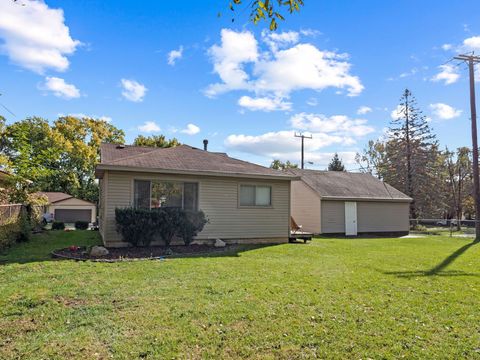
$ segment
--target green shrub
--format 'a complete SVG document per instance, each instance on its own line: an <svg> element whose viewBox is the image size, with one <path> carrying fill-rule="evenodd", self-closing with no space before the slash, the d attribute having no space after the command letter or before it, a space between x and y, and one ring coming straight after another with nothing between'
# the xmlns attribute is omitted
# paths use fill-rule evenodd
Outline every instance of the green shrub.
<svg viewBox="0 0 480 360"><path fill-rule="evenodd" d="M117 231L121 234L124 240L134 246L148 246L153 240L156 231L155 227L157 214L150 210L131 208L119 208L115 209L115 215Z"/></svg>
<svg viewBox="0 0 480 360"><path fill-rule="evenodd" d="M134 246L149 246L157 234L164 241L166 246L169 247L173 239L177 236L182 238L186 245L190 244L192 240L203 228L207 221L203 212L199 211L186 211L176 208L140 209L130 208L116 208L115 213L117 231L121 234L123 239Z"/></svg>
<svg viewBox="0 0 480 360"><path fill-rule="evenodd" d="M18 223L18 230L16 238L17 243L18 242L26 242L30 240L31 238L32 225L31 225L29 217L26 210L22 210L20 213Z"/></svg>
<svg viewBox="0 0 480 360"><path fill-rule="evenodd" d="M1 251L9 247L14 244L17 239L17 238L19 231L19 226L18 222L11 222L0 226L0 251Z"/></svg>
<svg viewBox="0 0 480 360"><path fill-rule="evenodd" d="M84 230L88 229L89 225L89 222L87 221L76 221L75 224L75 228L80 230Z"/></svg>
<svg viewBox="0 0 480 360"><path fill-rule="evenodd" d="M64 222L53 221L51 229L54 230L63 230L65 229L65 225Z"/></svg>
<svg viewBox="0 0 480 360"><path fill-rule="evenodd" d="M185 211L184 223L180 229L179 235L181 236L185 244L185 245L189 245L193 240L196 235L203 230L204 226L209 222L205 215L203 211Z"/></svg>

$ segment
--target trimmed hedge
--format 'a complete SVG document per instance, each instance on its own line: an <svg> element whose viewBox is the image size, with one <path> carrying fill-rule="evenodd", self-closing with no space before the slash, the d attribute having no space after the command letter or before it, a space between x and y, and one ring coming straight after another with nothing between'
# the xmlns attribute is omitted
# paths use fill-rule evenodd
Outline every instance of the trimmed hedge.
<svg viewBox="0 0 480 360"><path fill-rule="evenodd" d="M63 230L65 229L65 225L64 222L62 222L54 221L52 224L51 229L54 230Z"/></svg>
<svg viewBox="0 0 480 360"><path fill-rule="evenodd" d="M75 224L75 228L79 230L84 230L88 229L89 225L89 222L87 221L76 221Z"/></svg>
<svg viewBox="0 0 480 360"><path fill-rule="evenodd" d="M208 221L202 211L187 211L177 208L139 209L131 207L115 209L115 214L117 230L122 236L125 241L135 246L149 246L157 235L164 241L166 246L170 246L172 239L177 236L181 237L186 245L190 244L192 240L203 228Z"/></svg>

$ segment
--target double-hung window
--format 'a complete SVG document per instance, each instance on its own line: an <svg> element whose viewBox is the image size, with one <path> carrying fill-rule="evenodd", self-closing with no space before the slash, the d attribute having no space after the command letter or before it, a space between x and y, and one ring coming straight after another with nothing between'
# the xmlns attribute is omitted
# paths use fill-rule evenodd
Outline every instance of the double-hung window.
<svg viewBox="0 0 480 360"><path fill-rule="evenodd" d="M187 210L198 210L198 184L196 183L185 182L148 180L134 180L134 206L138 208L163 208L168 207L181 208Z"/></svg>
<svg viewBox="0 0 480 360"><path fill-rule="evenodd" d="M249 206L268 207L272 205L272 190L271 186L259 185L240 185L239 197L239 202L240 206Z"/></svg>

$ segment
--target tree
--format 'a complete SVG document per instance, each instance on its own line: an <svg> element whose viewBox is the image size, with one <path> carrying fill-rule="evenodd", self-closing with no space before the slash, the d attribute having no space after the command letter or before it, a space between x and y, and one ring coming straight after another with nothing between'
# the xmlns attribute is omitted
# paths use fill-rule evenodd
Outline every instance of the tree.
<svg viewBox="0 0 480 360"><path fill-rule="evenodd" d="M6 127L0 151L0 155L6 158L12 172L17 180L29 181L28 190L57 191L65 192L83 199L96 202L98 198L98 186L95 180L94 169L99 160L99 150L101 142L124 143L124 132L105 121L87 118L80 119L68 116L57 119L51 127L46 119L35 117L16 122ZM27 189L22 186L24 194ZM21 181L16 182L21 185Z"/></svg>
<svg viewBox="0 0 480 360"><path fill-rule="evenodd" d="M289 161L283 162L277 159L275 160L273 160L270 166L270 168L278 170L283 170L293 168L298 168L298 164L292 163Z"/></svg>
<svg viewBox="0 0 480 360"><path fill-rule="evenodd" d="M376 176L414 199L410 205L410 217L414 219L420 217L437 217L444 214L447 201L445 187L447 175L445 168L445 155L439 150L437 141L425 117L417 107L415 98L407 88L401 98L396 117L392 122L385 140L371 141L362 154L357 154L357 161L361 164L362 170L378 175Z"/></svg>
<svg viewBox="0 0 480 360"><path fill-rule="evenodd" d="M376 141L370 140L368 143L367 148L364 149L362 154L358 153L356 154L355 159L360 168L361 172L369 173L377 178L381 179L381 176L384 172L383 166L385 165L386 161L385 143L381 141L377 140Z"/></svg>
<svg viewBox="0 0 480 360"><path fill-rule="evenodd" d="M335 153L331 161L328 165L328 171L339 171L343 172L346 171L345 167L342 162L338 155L338 153Z"/></svg>
<svg viewBox="0 0 480 360"><path fill-rule="evenodd" d="M286 9L290 15L300 11L300 7L304 5L304 0L263 0L265 1L256 0L254 1L250 1L247 7L250 7L250 21L256 25L261 21L269 22L269 28L271 32L278 28L277 20L285 20L285 18L281 11ZM232 0L229 5L231 11L235 13L235 9L241 8L242 0ZM234 16L231 21L234 22Z"/></svg>
<svg viewBox="0 0 480 360"><path fill-rule="evenodd" d="M416 219L421 211L424 215L428 207L432 206L432 193L431 189L438 180L436 176L439 154L438 143L425 117L417 106L415 98L407 88L401 97L396 116L391 123L386 149L390 168L388 174L387 182L403 191L413 199L410 205L410 217Z"/></svg>
<svg viewBox="0 0 480 360"><path fill-rule="evenodd" d="M90 118L80 118L69 116L61 117L54 122L53 129L62 137L63 147L63 155L58 163L59 169L64 171L57 172L55 177L52 177L49 187L58 191L66 192L86 200L96 202L98 198L98 187L94 173L95 167L99 160L100 156L100 146L102 142L119 144L125 142L124 135L124 131L119 129L103 120Z"/></svg>
<svg viewBox="0 0 480 360"><path fill-rule="evenodd" d="M134 140L133 145L137 146L156 147L164 148L173 147L180 145L180 142L175 138L174 138L167 140L166 139L164 135L154 135L146 137L142 135L138 135Z"/></svg>
<svg viewBox="0 0 480 360"><path fill-rule="evenodd" d="M447 147L445 152L446 156L446 163L448 171L448 178L450 194L450 202L457 221L457 230L460 230L460 223L462 216L465 202L468 202L467 197L472 191L471 185L472 167L471 152L469 148L465 147L462 147L457 149L456 153L450 152Z"/></svg>

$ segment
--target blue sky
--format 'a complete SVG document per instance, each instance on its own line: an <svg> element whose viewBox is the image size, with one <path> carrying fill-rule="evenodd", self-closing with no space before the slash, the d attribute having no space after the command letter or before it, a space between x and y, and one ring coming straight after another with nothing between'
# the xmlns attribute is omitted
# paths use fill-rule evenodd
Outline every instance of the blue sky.
<svg viewBox="0 0 480 360"><path fill-rule="evenodd" d="M470 146L467 70L447 60L459 52L480 51L479 2L463 0L454 3L447 1L320 1L306 0L301 12L287 18L273 34L248 22L248 11L239 11L233 24L227 1L45 1L20 0L20 6L9 0L0 0L0 102L13 112L15 117L0 107L0 113L11 122L35 115L54 121L60 114L81 114L104 118L126 131L128 143L137 135L164 134L191 145L201 147L203 138L209 138L211 151L226 151L232 156L266 165L274 158L299 162L300 141L292 136L295 131L311 133L314 139L306 141L306 160L314 163L308 167L324 169L333 152L338 152L351 169L358 168L353 159L355 152L362 150L368 141L382 136L403 91L407 87L413 92L443 146Z"/></svg>

